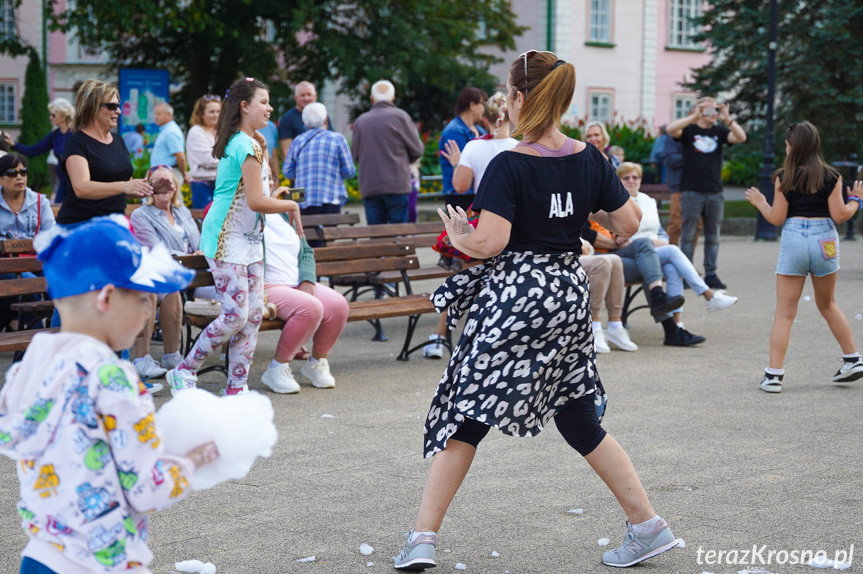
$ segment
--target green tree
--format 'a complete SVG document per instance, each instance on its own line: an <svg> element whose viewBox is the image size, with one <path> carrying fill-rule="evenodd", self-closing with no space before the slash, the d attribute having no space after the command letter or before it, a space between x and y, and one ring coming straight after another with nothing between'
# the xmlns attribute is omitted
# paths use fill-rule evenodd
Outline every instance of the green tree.
<svg viewBox="0 0 863 574"><path fill-rule="evenodd" d="M25 72L25 79L21 110L21 129L18 141L26 145L33 145L46 136L52 128L47 108L49 102L45 72L41 65L38 54L34 49L30 49L29 56L29 62ZM47 160L47 156L43 155L29 159L29 168L28 185L34 189L41 189L49 183Z"/></svg>
<svg viewBox="0 0 863 574"><path fill-rule="evenodd" d="M275 107L286 110L290 102L290 85L305 79L320 85L326 80L337 82L339 92L359 101L365 99L369 85L381 78L390 79L396 87L400 105L409 109L416 119L435 124L450 115L455 96L464 85L491 87L497 82L486 70L498 59L482 52L484 46L514 49L514 37L525 29L517 25L508 0L478 0L467 3L456 0L348 0L135 0L77 0L74 10L57 13L53 27L74 32L83 46L104 50L117 65L168 68L172 79L184 86L173 102L181 114L186 114L195 98L206 93L221 94L240 75L260 78L270 84Z"/></svg>
<svg viewBox="0 0 863 574"><path fill-rule="evenodd" d="M863 4L858 0L834 0L827 2L804 0L780 0L778 12L776 84L776 137L778 145L782 145L785 129L794 121L809 120L819 128L828 161L841 159L855 152L863 152L863 133L855 127L863 119L863 86L858 79L860 63L863 57ZM769 0L712 0L698 22L704 31L698 39L709 41L714 58L710 63L694 71L694 81L686 86L704 94L725 95L730 100L733 115L752 129L763 131L767 90L767 53L769 38Z"/></svg>
<svg viewBox="0 0 863 574"><path fill-rule="evenodd" d="M28 53L28 47L17 34L13 35L0 35L0 54L3 54L14 57L25 55ZM4 2L5 7L15 12L20 6L23 0L12 0L8 3Z"/></svg>

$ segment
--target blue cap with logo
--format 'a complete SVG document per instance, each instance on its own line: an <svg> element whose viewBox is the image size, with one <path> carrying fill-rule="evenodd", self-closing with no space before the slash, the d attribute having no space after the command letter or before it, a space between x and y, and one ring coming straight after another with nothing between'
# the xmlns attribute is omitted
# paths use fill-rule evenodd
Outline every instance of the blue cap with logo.
<svg viewBox="0 0 863 574"><path fill-rule="evenodd" d="M34 243L38 258L41 262L51 298L62 298L100 290L110 283L119 288L155 293L169 293L184 289L194 277L195 272L180 265L162 244L153 248L142 247L130 230L128 220L120 214L97 218L72 229L56 226L36 236Z"/></svg>

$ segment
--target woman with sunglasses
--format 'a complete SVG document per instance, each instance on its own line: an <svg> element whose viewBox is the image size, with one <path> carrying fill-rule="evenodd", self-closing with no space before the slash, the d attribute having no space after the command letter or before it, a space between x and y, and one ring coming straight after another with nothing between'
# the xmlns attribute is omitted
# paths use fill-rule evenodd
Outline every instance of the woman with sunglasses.
<svg viewBox="0 0 863 574"><path fill-rule="evenodd" d="M807 275L811 277L817 307L829 326L843 353L842 366L831 378L834 383L850 383L863 377L863 359L857 350L848 320L836 304L834 294L839 268L839 237L835 225L849 221L863 205L863 181L853 182L853 194L844 199L842 175L824 161L818 129L809 122L791 124L785 135L786 157L783 168L774 173L774 200L771 206L758 188L752 187L746 191L746 197L772 225L783 225L776 271L777 301L769 347L769 362L760 383L761 391L778 394L783 390L784 361L790 338L790 333Z"/></svg>
<svg viewBox="0 0 863 574"><path fill-rule="evenodd" d="M107 83L91 79L84 82L78 91L73 122L73 133L66 142L60 164L68 179L66 198L58 214L57 223L67 226L78 225L95 217L125 212L127 196L137 198L148 197L153 193L150 185L143 179L132 179L133 167L125 144L122 138L111 133L117 126L120 113L119 93L116 87Z"/></svg>
<svg viewBox="0 0 863 574"><path fill-rule="evenodd" d="M221 98L217 95L204 95L195 102L190 122L190 127L186 140L186 155L189 165L189 173L191 180L192 208L201 209L205 207L212 201L219 159L212 156L215 143L216 132L221 106Z"/></svg>
<svg viewBox="0 0 863 574"><path fill-rule="evenodd" d="M422 569L434 566L436 535L446 511L468 471L479 444L492 426L511 436L529 437L538 433L553 420L568 444L581 454L611 490L629 518L624 545L603 555L604 563L620 567L632 565L675 547L678 543L664 521L656 515L627 453L599 424L604 403L594 357L587 278L578 260L581 253L580 231L591 212L603 224L626 238L637 232L641 213L608 163L595 147L566 137L559 130L561 118L569 107L575 87L575 67L550 53L530 51L513 62L507 78L507 110L523 143L496 156L487 168L472 207L480 214L476 230L469 224L464 209L448 207L448 213L439 211L453 245L468 256L490 260L451 277L432 297L439 310L447 309L450 325L467 310L466 326L437 389L425 425L424 456L434 457L415 525L394 564L397 569Z"/></svg>
<svg viewBox="0 0 863 574"><path fill-rule="evenodd" d="M56 127L38 143L30 146L15 142L8 132L4 133L5 140L12 149L28 157L35 157L53 151L55 157L58 161L56 169L58 186L52 202L59 203L64 202L68 182L64 173L60 167L65 143L72 134L71 125L74 109L69 101L63 98L57 98L48 105L51 123Z"/></svg>
<svg viewBox="0 0 863 574"><path fill-rule="evenodd" d="M227 396L248 392L248 375L257 342L258 329L263 318L264 297L263 238L265 214L286 213L298 236L303 236L299 207L295 201L275 199L288 189L280 188L270 198L268 154L264 137L257 130L266 126L272 111L267 86L251 77L236 81L230 88L220 112L212 156L220 159L213 201L202 226L200 249L208 260L221 306L221 313L201 334L192 349L176 368L166 374L173 393L197 386L197 372L205 360L224 343L230 341L228 382L224 392Z"/></svg>

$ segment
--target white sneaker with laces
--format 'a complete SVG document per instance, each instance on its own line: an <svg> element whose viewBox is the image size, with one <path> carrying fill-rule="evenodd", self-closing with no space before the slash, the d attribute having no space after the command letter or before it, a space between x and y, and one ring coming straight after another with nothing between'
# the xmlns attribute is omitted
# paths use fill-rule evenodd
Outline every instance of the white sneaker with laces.
<svg viewBox="0 0 863 574"><path fill-rule="evenodd" d="M594 344L595 348L597 354L607 354L611 352L611 350L606 339L605 333L601 327L597 329L593 329L594 340Z"/></svg>
<svg viewBox="0 0 863 574"><path fill-rule="evenodd" d="M707 310L710 313L727 309L738 301L738 297L728 295L724 290L721 289L714 291L713 296L709 301L705 301Z"/></svg>
<svg viewBox="0 0 863 574"><path fill-rule="evenodd" d="M832 378L832 381L838 383L846 383L855 381L863 377L863 358L859 357L853 358L843 358L843 365Z"/></svg>
<svg viewBox="0 0 863 574"><path fill-rule="evenodd" d="M186 370L179 370L175 368L167 372L166 379L170 387L172 395L173 395L182 390L197 387L197 376L196 374Z"/></svg>
<svg viewBox="0 0 863 574"><path fill-rule="evenodd" d="M178 352L175 353L163 354L161 361L161 366L167 370L170 370L176 368L184 358L182 354Z"/></svg>
<svg viewBox="0 0 863 574"><path fill-rule="evenodd" d="M638 346L631 341L627 328L620 326L622 327L608 328L605 334L607 341L619 349L624 351L633 352L638 350Z"/></svg>
<svg viewBox="0 0 863 574"><path fill-rule="evenodd" d="M300 392L300 386L295 379L292 373L289 362L285 362L273 367L269 367L262 377L261 382L275 392L282 394L294 394Z"/></svg>
<svg viewBox="0 0 863 574"><path fill-rule="evenodd" d="M334 377L331 375L327 359L322 358L314 361L308 361L301 367L301 374L310 380L314 387L323 389L330 388L334 388L336 385Z"/></svg>
<svg viewBox="0 0 863 574"><path fill-rule="evenodd" d="M144 379L160 378L166 374L167 369L160 367L158 363L149 354L143 357L134 359L133 364L140 377Z"/></svg>
<svg viewBox="0 0 863 574"><path fill-rule="evenodd" d="M439 359L443 358L444 346L442 342L443 339L440 335L434 334L429 336L429 340L430 342L423 347L423 356L426 358L435 359Z"/></svg>

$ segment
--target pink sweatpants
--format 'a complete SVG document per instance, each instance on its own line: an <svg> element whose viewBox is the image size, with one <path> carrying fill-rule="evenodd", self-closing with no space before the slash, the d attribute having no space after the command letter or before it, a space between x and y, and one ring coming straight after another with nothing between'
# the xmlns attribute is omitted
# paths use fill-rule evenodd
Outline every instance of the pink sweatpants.
<svg viewBox="0 0 863 574"><path fill-rule="evenodd" d="M349 309L348 304L344 296L330 288L319 283L315 284L315 297L296 288L283 285L266 283L265 287L268 302L276 305L278 309L278 317L287 323L281 333L276 352L276 358L280 361L291 361L305 342L313 337L313 352L322 355L328 355L346 325Z"/></svg>

